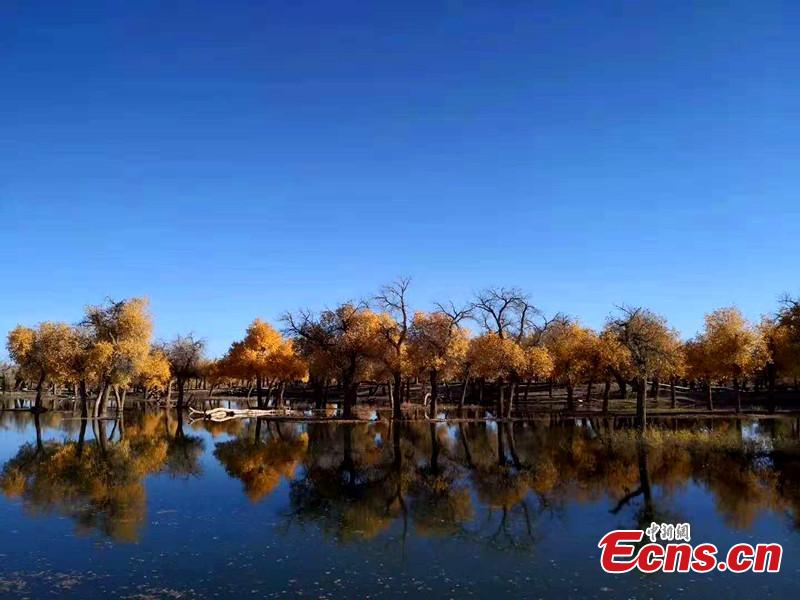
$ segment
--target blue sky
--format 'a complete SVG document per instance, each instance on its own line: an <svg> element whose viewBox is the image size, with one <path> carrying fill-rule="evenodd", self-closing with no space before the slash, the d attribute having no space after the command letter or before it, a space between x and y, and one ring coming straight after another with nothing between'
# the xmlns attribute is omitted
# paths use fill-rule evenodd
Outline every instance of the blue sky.
<svg viewBox="0 0 800 600"><path fill-rule="evenodd" d="M43 2L19 0L0 4L0 330L48 319L76 321L85 304L135 295L149 296L160 338L191 330L207 339L211 354L221 354L256 315L274 321L285 309L317 308L368 295L399 274L413 276L412 301L424 310L436 299L464 300L486 285L519 285L547 312L565 311L598 328L616 303L642 304L662 313L687 337L700 328L704 312L735 303L752 319L774 308L781 292L799 293L800 77L800 5L792 2L285 2Z"/></svg>

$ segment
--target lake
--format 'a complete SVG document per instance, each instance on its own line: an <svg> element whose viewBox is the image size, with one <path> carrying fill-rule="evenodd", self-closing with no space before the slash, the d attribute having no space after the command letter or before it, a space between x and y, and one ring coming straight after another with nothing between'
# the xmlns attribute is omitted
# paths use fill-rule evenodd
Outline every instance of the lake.
<svg viewBox="0 0 800 600"><path fill-rule="evenodd" d="M653 421L645 445L620 420L547 418L526 422L412 422L393 427L383 419L361 424L241 420L218 423L181 421L173 411L127 412L123 421L83 421L67 413L0 413L0 595L13 597L148 598L241 597L387 598L425 596L439 598L478 597L582 598L651 597L786 597L797 593L800 546L800 427L795 419L666 419ZM709 541L724 549L738 542L779 542L785 547L781 574L604 574L599 565L598 540L612 528L645 528L651 521L691 523L692 542Z"/></svg>

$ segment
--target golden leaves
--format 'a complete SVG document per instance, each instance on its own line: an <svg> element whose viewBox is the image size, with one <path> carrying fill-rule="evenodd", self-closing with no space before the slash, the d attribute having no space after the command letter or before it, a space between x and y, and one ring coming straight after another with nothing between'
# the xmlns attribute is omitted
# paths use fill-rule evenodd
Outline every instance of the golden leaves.
<svg viewBox="0 0 800 600"><path fill-rule="evenodd" d="M690 375L707 379L714 377L748 377L770 360L770 351L762 327L755 326L748 322L736 307L720 308L706 315L704 331L686 344L686 354Z"/></svg>
<svg viewBox="0 0 800 600"><path fill-rule="evenodd" d="M525 369L526 363L526 357L522 347L513 340L501 337L496 333L486 333L471 340L467 354L467 358L473 375L480 378L493 379L506 378L516 374Z"/></svg>
<svg viewBox="0 0 800 600"><path fill-rule="evenodd" d="M556 322L549 328L544 337L544 344L550 354L553 363L552 376L566 384L572 385L587 374L592 368L593 355L597 350L599 341L597 336L592 330L572 321Z"/></svg>
<svg viewBox="0 0 800 600"><path fill-rule="evenodd" d="M270 325L260 319L255 319L248 328L244 339L233 343L221 363L223 372L232 377L248 378L253 377L261 377L268 380L285 381L303 380L307 375L307 367L305 362L295 351L293 342L286 339Z"/></svg>
<svg viewBox="0 0 800 600"><path fill-rule="evenodd" d="M169 360L163 351L157 348L152 348L141 366L139 373L139 383L145 390L145 396L152 390L164 391L171 377Z"/></svg>
<svg viewBox="0 0 800 600"><path fill-rule="evenodd" d="M469 345L467 332L464 328L453 322L452 318L442 312L426 313L417 311L413 318L411 327L409 331L408 350L408 357L413 371L420 374L436 371L446 378L458 376L462 369Z"/></svg>

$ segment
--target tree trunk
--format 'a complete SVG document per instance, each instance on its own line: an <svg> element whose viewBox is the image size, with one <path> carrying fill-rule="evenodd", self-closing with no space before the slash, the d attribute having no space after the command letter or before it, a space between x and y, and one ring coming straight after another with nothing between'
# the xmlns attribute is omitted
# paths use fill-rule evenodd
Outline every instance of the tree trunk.
<svg viewBox="0 0 800 600"><path fill-rule="evenodd" d="M263 380L260 374L256 376L257 403L257 407L260 409L264 408L263 399Z"/></svg>
<svg viewBox="0 0 800 600"><path fill-rule="evenodd" d="M608 378L606 378L604 386L603 394L602 398L603 400L602 409L603 413L608 413L610 393L611 380Z"/></svg>
<svg viewBox="0 0 800 600"><path fill-rule="evenodd" d="M313 397L314 405L315 409L319 410L325 408L325 390L324 381L319 381L318 379L314 379L312 384L313 390Z"/></svg>
<svg viewBox="0 0 800 600"><path fill-rule="evenodd" d="M85 420L88 416L88 395L86 381L82 379L79 383L78 389L81 401L81 417Z"/></svg>
<svg viewBox="0 0 800 600"><path fill-rule="evenodd" d="M467 392L469 381L469 371L465 375L463 387L461 396L459 404L459 409L463 409L465 404Z"/></svg>
<svg viewBox="0 0 800 600"><path fill-rule="evenodd" d="M640 431L644 431L646 428L646 411L647 389L647 385L646 378L640 377L637 383L637 401L636 408L637 426Z"/></svg>
<svg viewBox="0 0 800 600"><path fill-rule="evenodd" d="M99 392L95 402L94 411L94 416L99 417L103 413L105 404L104 400L108 393L109 383L105 381L103 381L100 386Z"/></svg>
<svg viewBox="0 0 800 600"><path fill-rule="evenodd" d="M438 372L435 370L431 370L430 373L431 397L430 404L430 418L435 419L437 415L438 391Z"/></svg>
<svg viewBox="0 0 800 600"><path fill-rule="evenodd" d="M394 384L394 395L392 407L393 411L393 418L398 421L402 419L402 398L403 394L402 373L398 371L393 374Z"/></svg>
<svg viewBox="0 0 800 600"><path fill-rule="evenodd" d="M594 382L592 379L589 379L587 386L586 401L588 403L591 401Z"/></svg>
<svg viewBox="0 0 800 600"><path fill-rule="evenodd" d="M179 413L183 410L184 404L185 380L182 378L178 378L177 382L178 388L178 394L177 409Z"/></svg>
<svg viewBox="0 0 800 600"><path fill-rule="evenodd" d="M736 410L737 414L741 412L741 387L740 382L738 378L733 378L733 382L735 394Z"/></svg>
<svg viewBox="0 0 800 600"><path fill-rule="evenodd" d="M767 392L769 411L770 413L774 413L776 409L775 396L776 365L771 362L767 366Z"/></svg>
<svg viewBox="0 0 800 600"><path fill-rule="evenodd" d="M513 378L510 383L509 390L509 396L507 404L505 408L505 416L510 419L513 408L517 386L516 382Z"/></svg>
<svg viewBox="0 0 800 600"><path fill-rule="evenodd" d="M619 379L618 382L619 391L619 395L620 399L626 399L627 397L627 383L624 379Z"/></svg>
<svg viewBox="0 0 800 600"><path fill-rule="evenodd" d="M670 379L670 396L671 408L674 409L676 408L676 381L674 377Z"/></svg>
<svg viewBox="0 0 800 600"><path fill-rule="evenodd" d="M34 406L33 411L39 413L37 412L42 412L43 408L42 403L42 393L46 377L45 371L42 371L39 378L36 390L36 394Z"/></svg>
<svg viewBox="0 0 800 600"><path fill-rule="evenodd" d="M347 382L344 387L343 418L348 419L353 418L353 408L356 402L357 397L358 385L357 383Z"/></svg>
<svg viewBox="0 0 800 600"><path fill-rule="evenodd" d="M575 409L574 394L574 385L570 382L566 383L567 395L567 410L572 413Z"/></svg>
<svg viewBox="0 0 800 600"><path fill-rule="evenodd" d="M263 408L273 407L272 398L273 385L271 381L270 381L264 390L263 396L264 398L262 405Z"/></svg>
<svg viewBox="0 0 800 600"><path fill-rule="evenodd" d="M706 382L707 400L707 408L710 412L714 410L713 399L713 395L711 381L710 379Z"/></svg>

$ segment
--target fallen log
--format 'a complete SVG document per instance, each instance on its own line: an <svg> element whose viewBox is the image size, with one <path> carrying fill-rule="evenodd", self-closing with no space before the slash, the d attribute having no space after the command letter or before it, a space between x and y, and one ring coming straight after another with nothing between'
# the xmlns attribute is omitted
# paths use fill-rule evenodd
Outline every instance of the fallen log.
<svg viewBox="0 0 800 600"><path fill-rule="evenodd" d="M304 412L285 408L261 409L233 409L220 407L206 410L199 410L189 407L190 415L194 418L220 422L241 418L258 418L281 417L301 417L306 416Z"/></svg>

